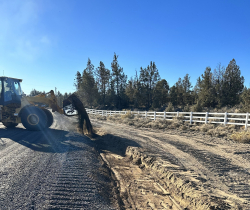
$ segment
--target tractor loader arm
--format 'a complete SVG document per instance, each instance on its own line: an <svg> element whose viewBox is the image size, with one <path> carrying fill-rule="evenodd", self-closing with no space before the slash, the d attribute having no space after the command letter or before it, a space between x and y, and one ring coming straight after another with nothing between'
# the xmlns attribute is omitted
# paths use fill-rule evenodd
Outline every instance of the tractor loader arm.
<svg viewBox="0 0 250 210"><path fill-rule="evenodd" d="M52 90L49 92L44 94L40 94L32 97L27 97L28 102L33 105L37 104L35 103L40 103L48 105L52 110L52 112L55 112L56 111L61 114L65 114L64 113L63 109L58 106L57 100L53 90ZM46 94L47 95L50 94L50 98L46 98Z"/></svg>
<svg viewBox="0 0 250 210"><path fill-rule="evenodd" d="M53 112L57 111L58 113L63 114L67 116L73 116L66 113L65 108L70 106L72 110L77 110L78 120L78 128L82 133L86 133L92 135L93 133L93 129L90 120L83 104L79 98L76 93L74 93L68 97L68 98L63 101L63 108L60 108L57 102L57 100L53 90L49 92L44 94L40 94L33 97L26 97L27 101L31 104L34 105L38 103L43 104L45 104L51 108ZM46 94L47 95L50 94L50 98L46 98Z"/></svg>
<svg viewBox="0 0 250 210"><path fill-rule="evenodd" d="M77 110L78 114L78 124L79 128L82 132L83 133L87 133L91 135L95 134L93 132L93 130L92 125L90 121L89 117L82 102L79 98L76 93L71 94L68 98L63 101L63 107L69 106L70 105L75 109Z"/></svg>

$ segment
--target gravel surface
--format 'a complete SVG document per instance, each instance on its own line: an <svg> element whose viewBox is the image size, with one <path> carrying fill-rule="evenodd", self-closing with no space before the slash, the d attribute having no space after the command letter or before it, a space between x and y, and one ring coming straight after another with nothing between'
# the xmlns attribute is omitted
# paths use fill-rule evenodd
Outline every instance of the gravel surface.
<svg viewBox="0 0 250 210"><path fill-rule="evenodd" d="M93 142L88 138L74 132L72 124L76 120L73 118L69 119L54 113L55 121L51 129L44 131L34 132L27 130L20 125L16 128L12 129L7 129L0 123L0 210L9 209L13 210L22 209L119 209L117 202L112 179L111 179L109 170L102 161L99 155L94 148Z"/></svg>

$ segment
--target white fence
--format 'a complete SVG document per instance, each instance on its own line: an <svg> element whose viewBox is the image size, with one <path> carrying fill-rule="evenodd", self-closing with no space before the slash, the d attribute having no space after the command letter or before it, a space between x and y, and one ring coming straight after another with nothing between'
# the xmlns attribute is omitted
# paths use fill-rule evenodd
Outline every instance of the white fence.
<svg viewBox="0 0 250 210"><path fill-rule="evenodd" d="M120 115L124 115L128 112L137 116L153 120L159 119L166 120L173 120L174 117L184 117L185 121L189 121L191 125L194 122L198 122L207 124L210 123L217 123L225 125L229 124L238 125L244 125L246 130L250 125L249 122L249 113L220 113L198 112L162 112L134 111L116 111L104 110L86 109L87 113L96 115L96 114L104 116L109 116L118 114Z"/></svg>

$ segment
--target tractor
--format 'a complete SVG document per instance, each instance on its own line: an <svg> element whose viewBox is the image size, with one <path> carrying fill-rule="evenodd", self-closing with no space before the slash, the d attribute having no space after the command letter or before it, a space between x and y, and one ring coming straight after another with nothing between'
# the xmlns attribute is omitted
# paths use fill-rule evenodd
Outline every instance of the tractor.
<svg viewBox="0 0 250 210"><path fill-rule="evenodd" d="M26 129L36 131L43 130L50 127L53 123L53 116L50 110L55 111L61 114L68 116L73 116L78 115L79 119L79 127L82 131L84 130L90 134L92 134L92 126L87 113L81 101L75 92L63 101L63 108L60 108L53 90L47 93L37 95L32 97L30 96L25 96L22 91L20 83L22 82L22 79L18 79L9 77L2 76L0 79L0 121L5 127L10 128L15 128L20 122Z"/></svg>

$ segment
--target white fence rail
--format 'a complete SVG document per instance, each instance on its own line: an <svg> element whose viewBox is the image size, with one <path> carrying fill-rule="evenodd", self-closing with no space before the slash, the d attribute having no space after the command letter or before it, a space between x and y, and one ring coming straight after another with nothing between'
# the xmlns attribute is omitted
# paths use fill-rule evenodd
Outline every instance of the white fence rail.
<svg viewBox="0 0 250 210"><path fill-rule="evenodd" d="M229 124L246 126L245 127L246 130L250 125L249 122L249 113L220 113L198 112L158 112L152 111L154 112L142 111L116 111L104 110L86 109L87 113L90 114L106 116L117 115L115 114L124 115L128 113L126 112L130 112L131 114L153 120L159 119L166 120L173 120L173 118L182 116L184 119L184 121L189 121L191 125L194 122L198 122L207 124L210 123L217 123L225 125Z"/></svg>

